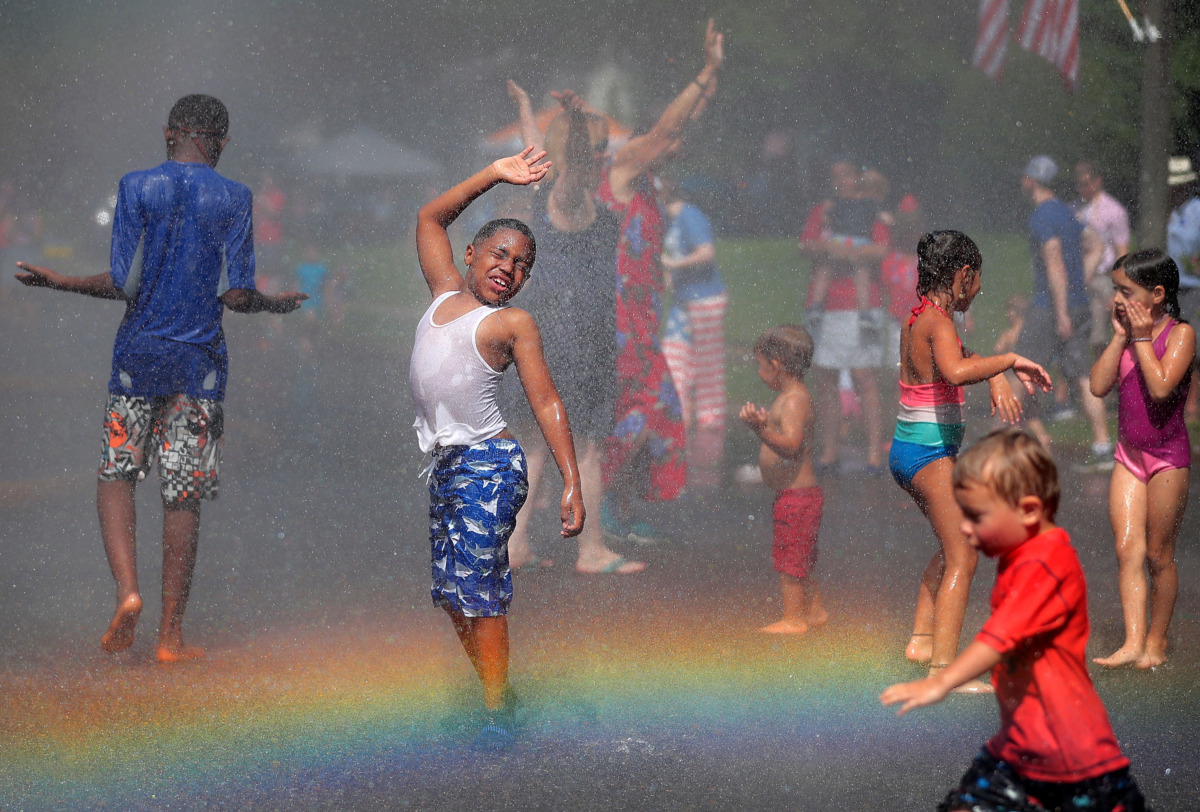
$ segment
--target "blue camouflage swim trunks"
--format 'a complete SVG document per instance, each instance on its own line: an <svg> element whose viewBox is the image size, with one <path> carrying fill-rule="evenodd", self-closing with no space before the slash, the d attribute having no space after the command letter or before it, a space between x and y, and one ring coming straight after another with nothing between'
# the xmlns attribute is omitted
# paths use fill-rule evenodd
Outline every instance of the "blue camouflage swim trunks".
<svg viewBox="0 0 1200 812"><path fill-rule="evenodd" d="M469 617L488 617L506 615L512 596L512 581L508 561L507 542L515 526L516 515L524 503L528 490L525 455L516 440L492 439L474 445L439 447L434 450L433 470L430 480L430 530L432 561L432 600L435 605L451 609Z"/></svg>

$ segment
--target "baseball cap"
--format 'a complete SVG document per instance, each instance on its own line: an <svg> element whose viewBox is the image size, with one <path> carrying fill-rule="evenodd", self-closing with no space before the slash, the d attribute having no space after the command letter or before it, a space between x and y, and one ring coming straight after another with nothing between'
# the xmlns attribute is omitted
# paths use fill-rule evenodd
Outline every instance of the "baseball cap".
<svg viewBox="0 0 1200 812"><path fill-rule="evenodd" d="M1028 177L1040 184L1047 186L1053 183L1057 175L1058 169L1057 165L1053 159L1046 155L1039 155L1030 159L1023 171L1023 176Z"/></svg>

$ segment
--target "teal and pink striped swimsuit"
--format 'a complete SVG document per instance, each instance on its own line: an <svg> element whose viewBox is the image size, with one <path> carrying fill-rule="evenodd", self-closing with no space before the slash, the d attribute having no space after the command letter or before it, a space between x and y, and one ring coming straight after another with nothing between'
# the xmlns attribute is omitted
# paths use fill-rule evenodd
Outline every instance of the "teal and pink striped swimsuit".
<svg viewBox="0 0 1200 812"><path fill-rule="evenodd" d="M964 388L943 382L909 385L900 381L900 405L889 460L889 467L896 481L906 489L910 488L914 477L926 466L937 459L956 456L965 434ZM938 305L923 296L920 305L912 310L908 326L929 306L946 315Z"/></svg>

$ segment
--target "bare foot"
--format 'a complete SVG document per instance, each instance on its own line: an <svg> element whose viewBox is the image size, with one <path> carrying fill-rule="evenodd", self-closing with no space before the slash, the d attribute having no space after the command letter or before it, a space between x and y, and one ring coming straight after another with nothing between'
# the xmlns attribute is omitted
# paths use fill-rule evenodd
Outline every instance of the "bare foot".
<svg viewBox="0 0 1200 812"><path fill-rule="evenodd" d="M108 629L102 638L101 645L102 650L107 653L115 653L129 648L133 643L135 630L142 608L142 599L135 593L128 596L118 604Z"/></svg>
<svg viewBox="0 0 1200 812"><path fill-rule="evenodd" d="M932 634L928 633L913 633L911 636L905 652L905 657L910 661L917 663L929 663L932 659Z"/></svg>
<svg viewBox="0 0 1200 812"><path fill-rule="evenodd" d="M1093 662L1104 667L1111 668L1117 668L1132 665L1136 663L1143 658L1147 653L1143 650L1127 646L1123 646L1112 654L1107 657L1099 658L1094 658Z"/></svg>
<svg viewBox="0 0 1200 812"><path fill-rule="evenodd" d="M201 647L181 644L169 646L161 643L157 650L157 658L160 663L173 663L190 661L204 658L207 652Z"/></svg>
<svg viewBox="0 0 1200 812"><path fill-rule="evenodd" d="M793 620L787 619L783 619L771 624L760 628L759 632L770 634L804 634L809 630L807 624L802 620L797 619Z"/></svg>
<svg viewBox="0 0 1200 812"><path fill-rule="evenodd" d="M531 570L552 568L554 565L554 561L550 559L541 557L532 553L527 557L523 558L519 561L510 555L509 565L511 570L531 569Z"/></svg>
<svg viewBox="0 0 1200 812"><path fill-rule="evenodd" d="M1134 664L1136 668L1144 670L1155 668L1164 664L1167 660L1165 646L1160 647L1148 643L1145 652Z"/></svg>
<svg viewBox="0 0 1200 812"><path fill-rule="evenodd" d="M977 679L973 679L953 689L952 693L969 694L977 694L981 695L994 694L994 688L989 684Z"/></svg>
<svg viewBox="0 0 1200 812"><path fill-rule="evenodd" d="M622 556L610 550L606 550L607 554L585 560L581 559L577 561L575 569L579 574L636 574L645 570L647 565L643 562L627 560Z"/></svg>
<svg viewBox="0 0 1200 812"><path fill-rule="evenodd" d="M805 615L804 619L809 627L818 627L824 625L828 622L828 613L822 605L817 607L811 607Z"/></svg>

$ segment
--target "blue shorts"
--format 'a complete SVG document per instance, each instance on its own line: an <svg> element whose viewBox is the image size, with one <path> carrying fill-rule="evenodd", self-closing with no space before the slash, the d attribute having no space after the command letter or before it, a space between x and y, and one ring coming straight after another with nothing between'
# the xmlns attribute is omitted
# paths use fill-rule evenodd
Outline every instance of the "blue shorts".
<svg viewBox="0 0 1200 812"><path fill-rule="evenodd" d="M937 460L947 457L954 458L958 455L959 447L955 445L930 446L893 439L889 459L889 467L895 481L906 490L911 490L913 479L924 467Z"/></svg>
<svg viewBox="0 0 1200 812"><path fill-rule="evenodd" d="M937 810L969 810L983 812L1045 812L1049 810L1078 810L1143 812L1146 803L1127 766L1093 778L1071 783L1060 783L1036 781L1020 776L1010 764L998 760L983 748L964 775L958 788L947 795Z"/></svg>
<svg viewBox="0 0 1200 812"><path fill-rule="evenodd" d="M516 440L492 439L470 446L448 446L435 449L433 469L429 484L432 575L431 595L434 604L469 617L488 617L505 615L512 598L512 581L508 561L507 542L515 526L516 515L524 503L528 490L525 455Z"/></svg>

